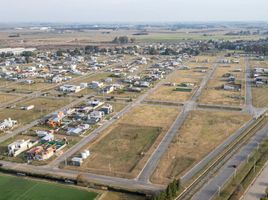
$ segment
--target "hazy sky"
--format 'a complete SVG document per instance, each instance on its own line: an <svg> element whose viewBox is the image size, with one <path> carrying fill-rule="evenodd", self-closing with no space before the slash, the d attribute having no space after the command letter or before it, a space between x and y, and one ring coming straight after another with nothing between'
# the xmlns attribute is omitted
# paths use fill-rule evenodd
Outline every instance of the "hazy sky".
<svg viewBox="0 0 268 200"><path fill-rule="evenodd" d="M0 0L0 22L36 22L40 21L45 22L166 22L170 21L174 22L193 21L254 21L259 20L264 21L268 21L268 0Z"/></svg>

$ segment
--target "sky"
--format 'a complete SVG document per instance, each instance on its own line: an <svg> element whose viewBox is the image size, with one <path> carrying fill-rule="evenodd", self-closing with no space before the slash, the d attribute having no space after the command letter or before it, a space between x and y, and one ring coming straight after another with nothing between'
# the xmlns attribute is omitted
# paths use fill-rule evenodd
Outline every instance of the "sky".
<svg viewBox="0 0 268 200"><path fill-rule="evenodd" d="M216 21L268 21L268 0L0 0L0 22L79 22L83 23L110 22L193 22Z"/></svg>

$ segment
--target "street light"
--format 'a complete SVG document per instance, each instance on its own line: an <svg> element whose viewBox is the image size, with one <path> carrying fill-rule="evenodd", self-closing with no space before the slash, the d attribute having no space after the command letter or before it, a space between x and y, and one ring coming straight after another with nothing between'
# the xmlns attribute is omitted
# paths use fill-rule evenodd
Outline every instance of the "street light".
<svg viewBox="0 0 268 200"><path fill-rule="evenodd" d="M218 193L219 198L220 196L221 190L221 186L217 185L216 185L218 189L217 191Z"/></svg>

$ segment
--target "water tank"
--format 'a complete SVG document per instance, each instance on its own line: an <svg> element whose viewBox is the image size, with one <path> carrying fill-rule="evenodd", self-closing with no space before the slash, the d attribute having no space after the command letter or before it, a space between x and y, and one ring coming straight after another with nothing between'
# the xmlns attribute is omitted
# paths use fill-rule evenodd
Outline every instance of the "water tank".
<svg viewBox="0 0 268 200"><path fill-rule="evenodd" d="M82 159L86 159L88 157L86 153L84 152L82 152L81 155Z"/></svg>

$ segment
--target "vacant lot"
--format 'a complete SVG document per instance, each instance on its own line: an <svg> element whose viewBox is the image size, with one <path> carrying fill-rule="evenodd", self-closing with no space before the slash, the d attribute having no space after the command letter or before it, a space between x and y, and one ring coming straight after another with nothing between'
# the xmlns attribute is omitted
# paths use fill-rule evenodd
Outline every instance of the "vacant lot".
<svg viewBox="0 0 268 200"><path fill-rule="evenodd" d="M51 113L51 112L60 108L68 104L70 100L66 99L60 99L40 98L36 98L24 102L22 103L17 104L15 108L9 108L1 109L0 112L0 121L9 118L13 119L18 121L19 124L23 124L28 123L45 115ZM28 106L30 105L35 105L34 109L28 111L24 110L20 110L22 106Z"/></svg>
<svg viewBox="0 0 268 200"><path fill-rule="evenodd" d="M36 91L42 90L53 86L51 83L44 82L44 80L42 79L34 79L35 82L31 84L21 83L23 82L19 83L16 83L9 85L6 87L4 88L8 89L15 90L18 92L21 92Z"/></svg>
<svg viewBox="0 0 268 200"><path fill-rule="evenodd" d="M8 101L14 100L19 98L19 96L12 95L8 94L0 94L0 104L3 103L10 102Z"/></svg>
<svg viewBox="0 0 268 200"><path fill-rule="evenodd" d="M81 169L97 173L125 177L134 177L142 167L149 156L166 132L169 127L175 119L179 111L172 108L164 108L156 106L141 106L136 108L121 119L114 125L107 130L106 131L105 135L94 143L88 146L92 153L91 157L84 163Z"/></svg>
<svg viewBox="0 0 268 200"><path fill-rule="evenodd" d="M44 182L17 177L4 175L0 174L0 194L1 192L0 200L13 200L17 199L24 200L50 200L54 199L61 200L71 200L76 199L87 200L91 200L95 199L98 195L97 193L91 192L87 190L82 189L68 186L61 185L53 183Z"/></svg>
<svg viewBox="0 0 268 200"><path fill-rule="evenodd" d="M225 140L229 136L250 119L250 116L238 113L232 112L219 112L197 111L193 111L188 117L186 121L181 128L172 142L164 156L162 157L157 169L151 178L154 183L166 184L175 177L180 177L211 151Z"/></svg>
<svg viewBox="0 0 268 200"><path fill-rule="evenodd" d="M166 80L174 83L177 85L184 83L189 83L194 84L191 92L181 91L175 91L176 88L180 86L172 86L162 85L147 98L149 100L171 101L182 102L184 102L190 99L190 98L196 89L199 84L201 79L184 78L180 77L176 77L176 76L172 74L173 75Z"/></svg>
<svg viewBox="0 0 268 200"><path fill-rule="evenodd" d="M219 65L219 66L215 72L214 77L215 78L221 79L225 78L222 76L227 73L231 73L232 74L238 79L244 79L245 77L245 69L243 65L239 64L235 64L229 65L229 64L225 66L223 65ZM242 71L239 71L240 70Z"/></svg>
<svg viewBox="0 0 268 200"><path fill-rule="evenodd" d="M231 91L223 90L222 86L227 82L222 80L217 79L213 79L211 80L210 80L206 89L204 90L203 91L200 98L200 103L208 104L225 105L236 106L240 106L244 104L245 91L244 86L244 81L237 81L237 83L242 83L242 87L241 91Z"/></svg>
<svg viewBox="0 0 268 200"><path fill-rule="evenodd" d="M263 87L254 87L252 88L253 104L254 106L259 108L263 107L267 107L268 105L268 87L267 85Z"/></svg>
<svg viewBox="0 0 268 200"><path fill-rule="evenodd" d="M99 81L104 79L110 76L112 74L110 73L95 73L97 74L92 74L84 76L80 78L70 82L70 84L75 84L80 85L80 83L91 83L93 81Z"/></svg>

